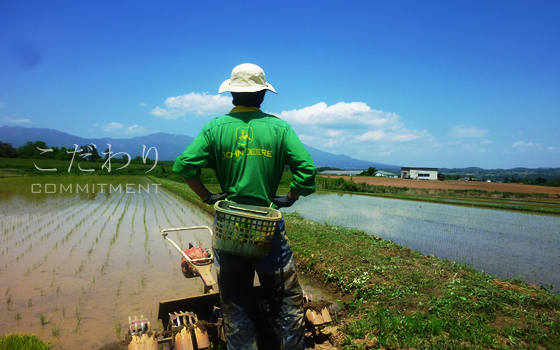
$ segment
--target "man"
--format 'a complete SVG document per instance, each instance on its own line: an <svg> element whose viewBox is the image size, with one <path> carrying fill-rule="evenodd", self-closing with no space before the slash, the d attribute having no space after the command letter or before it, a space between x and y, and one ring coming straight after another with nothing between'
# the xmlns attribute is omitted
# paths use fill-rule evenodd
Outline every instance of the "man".
<svg viewBox="0 0 560 350"><path fill-rule="evenodd" d="M173 170L185 178L191 189L207 204L213 204L225 198L238 203L268 207L271 202L278 208L291 206L301 196L307 196L315 191L315 166L309 154L289 124L272 115L264 113L259 109L267 90L276 93L272 85L266 82L264 71L254 64L241 64L233 69L231 77L220 86L219 93L231 92L235 107L227 114L210 121L174 164ZM257 349L256 333L252 308L254 302L251 298L255 271L266 294L269 309L273 320L275 333L282 349L304 349L304 323L302 290L298 282L290 244L285 233L283 218L277 225L268 256L261 259L242 257L215 250L215 260L228 349ZM211 193L200 180L201 168L213 168L221 187L222 193ZM290 192L284 196L275 196L285 165L289 166L293 175Z"/></svg>

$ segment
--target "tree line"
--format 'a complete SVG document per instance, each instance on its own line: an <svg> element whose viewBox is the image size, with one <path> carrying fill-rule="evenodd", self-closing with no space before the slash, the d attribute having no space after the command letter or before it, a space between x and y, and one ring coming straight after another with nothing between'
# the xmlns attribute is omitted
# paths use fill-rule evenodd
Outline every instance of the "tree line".
<svg viewBox="0 0 560 350"><path fill-rule="evenodd" d="M62 161L76 159L78 156L82 161L95 162L104 162L110 157L110 151L108 147L100 154L97 148L94 144L79 145L73 148L60 147L48 147L44 141L29 141L25 144L15 149L11 143L7 143L0 141L0 158L44 159L51 160L60 160ZM155 161L147 157L145 161L140 155L130 160L130 164L154 164ZM124 163L128 162L128 158L125 153L120 157L112 156L111 162Z"/></svg>

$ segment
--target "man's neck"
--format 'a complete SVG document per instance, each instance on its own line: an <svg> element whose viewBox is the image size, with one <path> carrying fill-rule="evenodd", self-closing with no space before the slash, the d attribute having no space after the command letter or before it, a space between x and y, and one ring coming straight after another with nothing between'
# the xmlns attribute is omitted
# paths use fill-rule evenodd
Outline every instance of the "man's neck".
<svg viewBox="0 0 560 350"><path fill-rule="evenodd" d="M255 107L243 106L236 106L229 112L232 113L251 112L262 112L259 108Z"/></svg>

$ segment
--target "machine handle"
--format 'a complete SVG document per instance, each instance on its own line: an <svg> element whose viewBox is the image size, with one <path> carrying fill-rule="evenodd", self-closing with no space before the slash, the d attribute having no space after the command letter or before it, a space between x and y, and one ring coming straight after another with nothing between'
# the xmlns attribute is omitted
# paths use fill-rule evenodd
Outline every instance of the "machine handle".
<svg viewBox="0 0 560 350"><path fill-rule="evenodd" d="M191 227L172 228L164 229L163 229L159 232L161 232L164 238L166 238L167 234L167 232L171 232L187 230L202 229L207 229L212 237L213 234L212 231L208 226L191 226Z"/></svg>
<svg viewBox="0 0 560 350"><path fill-rule="evenodd" d="M168 232L182 231L185 230L203 229L207 229L212 237L212 230L207 226L191 226L193 227L171 228L167 229L163 229L160 231L162 234L163 238L170 242L182 255L188 261L192 263L192 262L200 260L208 260L207 258L203 259L197 259L193 260L184 252L182 248L178 246L175 242L168 237Z"/></svg>

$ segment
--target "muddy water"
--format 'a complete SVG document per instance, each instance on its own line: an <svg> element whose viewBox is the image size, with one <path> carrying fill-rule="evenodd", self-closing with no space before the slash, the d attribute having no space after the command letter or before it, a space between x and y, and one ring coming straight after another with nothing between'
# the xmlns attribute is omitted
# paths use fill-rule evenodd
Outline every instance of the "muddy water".
<svg viewBox="0 0 560 350"><path fill-rule="evenodd" d="M0 312L1 335L16 332L34 333L55 344L55 348L94 349L118 339L124 337L129 316L142 314L156 324L158 301L178 298L201 293L204 287L200 281L183 279L180 269L180 254L159 234L162 228L211 225L212 218L202 213L187 202L157 187L147 179L115 177L47 177L49 178L0 179L0 292L5 297ZM210 247L210 238L206 231L171 234L176 243L184 247L190 242L197 242L204 247ZM41 314L46 324L41 324Z"/></svg>

